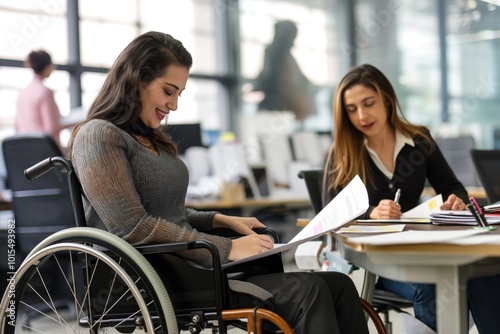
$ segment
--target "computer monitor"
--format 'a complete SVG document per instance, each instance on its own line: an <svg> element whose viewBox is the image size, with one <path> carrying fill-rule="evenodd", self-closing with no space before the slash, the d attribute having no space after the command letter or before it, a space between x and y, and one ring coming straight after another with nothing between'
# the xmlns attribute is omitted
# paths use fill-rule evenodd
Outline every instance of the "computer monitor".
<svg viewBox="0 0 500 334"><path fill-rule="evenodd" d="M188 148L194 146L204 146L202 138L202 132L200 123L186 123L182 124L169 124L162 129L171 136L173 140L178 144L179 154L183 155Z"/></svg>

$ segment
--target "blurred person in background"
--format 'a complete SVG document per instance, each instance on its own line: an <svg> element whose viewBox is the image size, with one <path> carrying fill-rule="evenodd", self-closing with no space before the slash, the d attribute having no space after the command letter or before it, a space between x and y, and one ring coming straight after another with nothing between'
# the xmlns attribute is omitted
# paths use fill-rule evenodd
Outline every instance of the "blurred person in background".
<svg viewBox="0 0 500 334"><path fill-rule="evenodd" d="M272 42L265 48L264 61L263 67L254 85L254 91L262 91L265 95L263 100L259 103L259 110L279 111L288 110L294 113L297 121L301 123L310 115L315 113L315 108L314 97L315 89L313 85L302 72L291 52L295 40L297 36L298 30L294 22L287 20L275 22L275 34Z"/></svg>
<svg viewBox="0 0 500 334"><path fill-rule="evenodd" d="M53 91L44 85L43 80L49 77L52 72L55 68L49 53L43 50L37 50L29 53L27 60L26 58L25 66L31 68L34 73L32 81L19 94L16 105L15 126L16 133L28 133L41 132L49 134L53 138L60 148L62 148L60 140L60 131L69 125L62 125L60 119L61 118L58 107L55 101Z"/></svg>

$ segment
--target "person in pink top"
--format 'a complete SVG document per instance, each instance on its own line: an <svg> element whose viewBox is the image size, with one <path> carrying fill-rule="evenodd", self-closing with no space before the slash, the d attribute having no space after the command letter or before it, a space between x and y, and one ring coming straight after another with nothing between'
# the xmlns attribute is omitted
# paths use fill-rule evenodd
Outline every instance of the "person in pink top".
<svg viewBox="0 0 500 334"><path fill-rule="evenodd" d="M52 90L47 87L43 84L43 80L49 76L55 67L51 60L51 56L44 50L39 50L30 52L26 61L26 66L32 68L34 72L34 76L30 84L21 91L17 100L17 111L15 117L15 129L17 133L38 132L43 132L52 136L57 144L61 147L59 135L64 126L60 122L60 114Z"/></svg>

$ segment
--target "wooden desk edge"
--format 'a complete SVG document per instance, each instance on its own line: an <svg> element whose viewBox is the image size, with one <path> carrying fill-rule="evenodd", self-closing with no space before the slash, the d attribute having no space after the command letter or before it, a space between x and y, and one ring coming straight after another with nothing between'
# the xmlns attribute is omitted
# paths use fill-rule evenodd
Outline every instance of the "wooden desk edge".
<svg viewBox="0 0 500 334"><path fill-rule="evenodd" d="M9 202L3 201L1 202L0 203L0 211L7 211L12 210L12 202Z"/></svg>
<svg viewBox="0 0 500 334"><path fill-rule="evenodd" d="M234 201L212 201L186 202L186 207L196 209L226 209L242 207L249 208L256 207L279 206L286 206L291 207L295 206L302 207L308 207L312 205L309 199L295 198L262 198L258 199L249 199Z"/></svg>

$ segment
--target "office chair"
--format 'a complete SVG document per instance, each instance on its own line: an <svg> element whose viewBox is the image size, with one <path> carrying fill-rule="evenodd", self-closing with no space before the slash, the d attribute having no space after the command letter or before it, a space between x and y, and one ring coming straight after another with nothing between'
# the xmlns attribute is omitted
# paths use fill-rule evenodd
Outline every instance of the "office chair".
<svg viewBox="0 0 500 334"><path fill-rule="evenodd" d="M374 288L376 276L372 273L365 271L365 276L364 283L371 292L373 289L373 298L371 303L377 312L382 314L385 327L388 334L392 333L392 324L389 318L389 311L404 312L402 309L410 307L414 307L412 301L408 300L390 292L383 290ZM324 170L322 169L312 169L310 170L304 170L299 172L298 177L304 179L312 205L316 214L320 212L323 208L322 197L322 193ZM339 261L346 261L335 256ZM340 267L345 267L345 264L337 266ZM357 268L353 265L353 269Z"/></svg>
<svg viewBox="0 0 500 334"><path fill-rule="evenodd" d="M485 191L490 204L500 201L500 150L486 150L472 149L470 152L481 183Z"/></svg>
<svg viewBox="0 0 500 334"><path fill-rule="evenodd" d="M12 204L16 235L16 263L18 267L32 249L46 237L59 230L75 226L74 215L69 195L67 179L54 170L39 182L30 182L24 175L24 170L36 163L50 156L63 155L53 139L47 134L27 134L25 135L17 135L5 138L2 143L2 147L7 173L7 182L12 192ZM73 304L60 295L57 302L57 307L67 307L73 310ZM24 321L29 323L32 318L37 317L36 313L26 312ZM46 284L57 284L49 280Z"/></svg>
<svg viewBox="0 0 500 334"><path fill-rule="evenodd" d="M458 180L460 180L465 187L475 187L479 186L479 183L475 167L470 155L470 150L475 148L475 139L470 135L461 135L463 136L451 137L441 137L434 138L437 144Z"/></svg>

